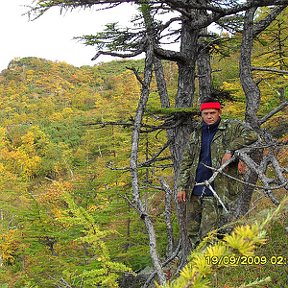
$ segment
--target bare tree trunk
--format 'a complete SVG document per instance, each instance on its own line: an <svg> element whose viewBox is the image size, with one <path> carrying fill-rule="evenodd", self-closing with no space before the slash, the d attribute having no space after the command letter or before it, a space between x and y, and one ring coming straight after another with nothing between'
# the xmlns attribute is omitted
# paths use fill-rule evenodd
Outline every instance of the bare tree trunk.
<svg viewBox="0 0 288 288"><path fill-rule="evenodd" d="M244 25L242 36L240 63L240 80L246 99L246 111L245 118L246 122L250 124L254 130L261 134L260 127L261 122L257 116L260 103L261 95L260 91L252 76L252 63L251 65L253 42L254 38L260 33L282 12L285 7L284 6L274 7L267 17L256 24L254 24L254 18L257 8L251 8L247 10L245 14ZM251 185L245 185L239 205L239 213L243 215L248 211L254 189ZM261 161L262 157L262 149L254 149L251 153L251 157L258 165ZM255 185L258 178L256 173L250 170L245 176L245 181ZM247 2L253 2L252 0Z"/></svg>
<svg viewBox="0 0 288 288"><path fill-rule="evenodd" d="M257 114L259 108L260 100L260 91L258 87L254 81L252 77L251 59L253 43L253 24L254 14L256 10L254 7L246 12L245 17L244 27L242 37L241 51L240 60L240 81L246 97L246 114L245 116L246 122L250 124L256 131L260 130L259 120ZM237 209L237 214L243 215L248 211L254 189L252 186L244 185L244 190L241 196L239 205L239 209ZM256 184L257 178L257 174L253 171L249 170L249 171L245 176L245 180L250 183ZM257 149L253 155L253 160L258 164L261 160L261 150ZM236 218L239 215L235 215Z"/></svg>
<svg viewBox="0 0 288 288"><path fill-rule="evenodd" d="M133 130L132 137L132 147L130 157L130 170L132 181L132 185L133 201L141 218L145 223L149 238L150 254L152 259L153 265L157 273L159 280L160 284L164 284L166 281L157 252L156 237L154 227L152 222L147 212L144 207L140 197L138 173L138 150L140 134L140 130L143 116L148 99L149 95L149 89L152 77L153 63L153 47L150 45L147 50L146 55L145 63L144 80L142 84L141 98L140 98L135 117Z"/></svg>
<svg viewBox="0 0 288 288"><path fill-rule="evenodd" d="M212 72L210 59L209 46L207 42L206 44L204 39L201 40L200 45L199 53L197 61L198 74L199 88L199 94L200 102L202 103L205 97L207 97L211 95L212 89ZM202 28L202 32L207 34L207 28L203 29Z"/></svg>
<svg viewBox="0 0 288 288"><path fill-rule="evenodd" d="M162 187L165 192L165 220L166 224L167 240L168 244L167 245L167 257L169 258L171 257L173 253L174 241L173 233L172 220L171 221L172 215L172 208L173 192L170 188L169 186L164 179L161 179L160 181Z"/></svg>
<svg viewBox="0 0 288 288"><path fill-rule="evenodd" d="M159 95L160 97L161 107L164 108L168 108L170 107L170 103L165 79L164 74L163 66L161 60L154 56L154 68L156 79L157 86Z"/></svg>
<svg viewBox="0 0 288 288"><path fill-rule="evenodd" d="M252 8L247 11L245 15L244 29L243 29L241 49L240 64L240 81L246 97L246 112L245 119L255 130L259 131L260 127L259 124L259 120L257 114L259 108L260 100L260 91L257 85L254 81L252 75L252 70L251 59L253 44L254 37L253 36L253 21L256 8Z"/></svg>
<svg viewBox="0 0 288 288"><path fill-rule="evenodd" d="M197 43L198 45L199 30L192 30L190 19L182 19L182 29L181 40L180 53L184 55L185 61L178 61L179 74L178 83L178 90L176 100L176 107L191 107L194 94L195 86L195 71L198 48Z"/></svg>

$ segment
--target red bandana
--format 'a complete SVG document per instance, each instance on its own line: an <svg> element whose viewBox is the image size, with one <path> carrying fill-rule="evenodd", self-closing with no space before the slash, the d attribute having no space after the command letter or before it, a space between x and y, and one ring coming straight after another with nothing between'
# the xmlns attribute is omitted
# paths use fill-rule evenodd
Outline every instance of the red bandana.
<svg viewBox="0 0 288 288"><path fill-rule="evenodd" d="M200 111L204 110L205 109L216 109L220 110L221 108L221 104L218 102L205 102L207 103L202 103L200 107Z"/></svg>

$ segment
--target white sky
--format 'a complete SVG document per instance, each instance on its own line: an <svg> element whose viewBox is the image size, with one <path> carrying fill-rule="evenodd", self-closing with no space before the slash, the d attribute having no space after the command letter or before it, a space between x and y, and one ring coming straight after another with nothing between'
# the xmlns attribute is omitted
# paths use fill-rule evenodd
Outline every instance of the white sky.
<svg viewBox="0 0 288 288"><path fill-rule="evenodd" d="M27 57L31 56L43 58L54 61L62 61L76 66L87 65L96 65L96 61L90 61L96 52L94 47L85 45L72 38L86 34L95 34L103 29L105 24L111 22L119 22L123 25L131 20L131 16L136 13L130 5L120 6L112 10L100 11L95 11L96 7L91 9L79 9L60 13L60 9L57 7L47 12L35 21L29 21L27 15L21 15L29 10L23 6L31 4L33 0L0 0L0 37L1 41L0 48L0 71L6 68L11 60L17 57ZM113 60L102 55L97 61L102 62L106 60Z"/></svg>

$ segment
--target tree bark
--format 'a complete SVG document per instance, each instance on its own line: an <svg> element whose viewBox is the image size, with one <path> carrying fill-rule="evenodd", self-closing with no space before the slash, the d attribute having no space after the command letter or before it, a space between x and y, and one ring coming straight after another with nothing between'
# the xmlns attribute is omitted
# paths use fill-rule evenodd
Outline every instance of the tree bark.
<svg viewBox="0 0 288 288"><path fill-rule="evenodd" d="M165 217L167 236L167 250L166 248L167 253L166 253L168 258L170 258L171 257L173 253L174 243L173 231L172 222L172 208L173 192L170 188L169 186L163 178L161 180L160 178L161 185L163 189L165 192Z"/></svg>
<svg viewBox="0 0 288 288"><path fill-rule="evenodd" d="M166 280L162 270L161 263L157 251L156 236L153 224L147 212L144 207L140 197L138 173L138 148L140 136L140 130L143 116L148 99L149 95L149 89L152 77L153 65L153 47L154 46L150 45L147 50L145 62L144 80L142 84L141 97L139 101L134 121L134 125L132 135L132 141L130 159L130 170L132 182L132 189L133 201L142 220L144 220L146 228L148 232L149 239L150 253L154 268L157 272L158 278L161 285L165 284Z"/></svg>
<svg viewBox="0 0 288 288"><path fill-rule="evenodd" d="M256 8L253 8L248 10L245 14L244 29L243 28L240 61L240 81L246 97L246 110L245 119L247 123L249 123L258 133L260 130L260 126L258 120L257 113L259 108L260 100L260 91L258 87L254 81L253 82L251 61L253 42L253 21ZM239 209L237 209L237 214L244 215L249 209L250 204L252 196L254 189L252 186L244 185L244 190L241 196L239 204ZM254 171L250 170L245 174L245 181L255 184L257 180L257 175ZM258 164L261 160L261 149L256 149L253 154L253 160ZM236 214L235 217L239 217Z"/></svg>
<svg viewBox="0 0 288 288"><path fill-rule="evenodd" d="M211 96L212 88L212 73L209 49L209 47L208 43L206 43L205 39L202 39L199 44L200 47L199 52L197 63L198 70L199 92L199 96L201 104L205 98ZM202 33L208 34L207 33L207 28L203 29L202 28Z"/></svg>
<svg viewBox="0 0 288 288"><path fill-rule="evenodd" d="M259 108L260 100L260 91L257 85L254 81L252 75L252 68L251 61L253 42L253 21L256 8L252 8L245 13L244 30L243 28L241 49L240 62L240 81L246 97L246 111L245 118L248 123L257 131L259 131L260 126L259 126L257 114Z"/></svg>

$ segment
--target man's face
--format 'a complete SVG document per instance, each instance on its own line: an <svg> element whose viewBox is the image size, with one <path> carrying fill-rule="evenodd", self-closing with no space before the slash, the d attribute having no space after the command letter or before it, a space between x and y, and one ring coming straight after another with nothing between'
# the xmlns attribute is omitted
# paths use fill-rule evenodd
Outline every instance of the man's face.
<svg viewBox="0 0 288 288"><path fill-rule="evenodd" d="M221 110L215 109L205 109L201 111L201 115L202 119L206 124L211 125L215 123L219 120L221 114Z"/></svg>

